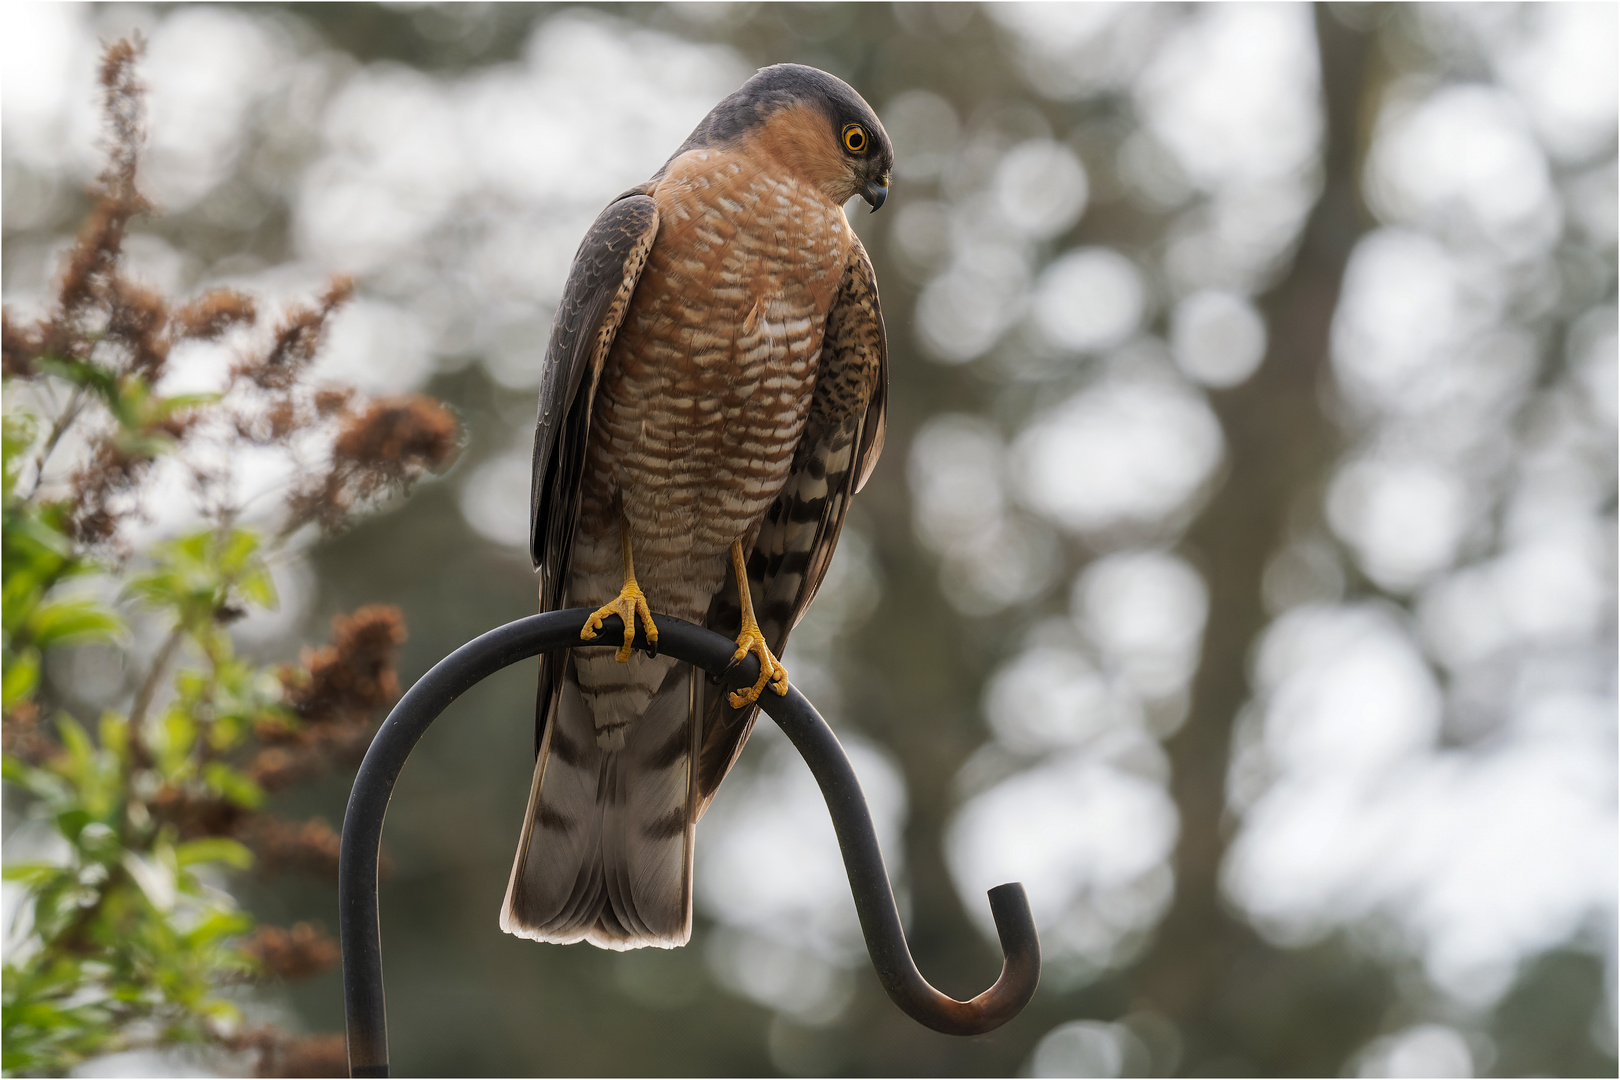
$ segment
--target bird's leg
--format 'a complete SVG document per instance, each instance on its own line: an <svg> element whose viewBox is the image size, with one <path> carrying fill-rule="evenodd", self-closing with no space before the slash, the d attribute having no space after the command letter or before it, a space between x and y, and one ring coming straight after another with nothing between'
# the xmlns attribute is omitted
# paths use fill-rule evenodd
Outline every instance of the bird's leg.
<svg viewBox="0 0 1620 1080"><path fill-rule="evenodd" d="M621 517L620 526L623 557L624 585L619 595L612 601L594 611L581 631L581 640L593 640L606 617L620 615L624 629L622 644L614 656L619 663L627 663L632 650L637 615L642 619L650 655L655 655L658 636L646 598L636 580L627 523Z"/></svg>
<svg viewBox="0 0 1620 1080"><path fill-rule="evenodd" d="M749 689L732 692L728 697L731 707L739 709L756 702L767 684L780 696L786 696L789 683L786 669L771 652L756 621L749 591L745 557L740 540L733 542L731 552L742 612L742 625L732 663L736 663L752 652L760 659L760 674L758 679Z"/></svg>

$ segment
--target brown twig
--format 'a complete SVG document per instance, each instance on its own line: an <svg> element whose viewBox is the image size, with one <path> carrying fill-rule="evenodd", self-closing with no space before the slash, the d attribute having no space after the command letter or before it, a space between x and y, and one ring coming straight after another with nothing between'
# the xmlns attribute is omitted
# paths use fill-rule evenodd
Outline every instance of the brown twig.
<svg viewBox="0 0 1620 1080"><path fill-rule="evenodd" d="M147 713L155 696L159 681L184 639L184 627L177 624L165 640L154 659L152 666L136 695L129 715L128 728L131 752L136 765L143 768L151 764L150 755L145 746L142 732Z"/></svg>
<svg viewBox="0 0 1620 1080"><path fill-rule="evenodd" d="M38 489L44 475L46 464L62 438L81 413L88 402L88 395L83 386L75 386L64 409L57 417L33 463L33 474L27 491L22 497L23 501L31 500Z"/></svg>

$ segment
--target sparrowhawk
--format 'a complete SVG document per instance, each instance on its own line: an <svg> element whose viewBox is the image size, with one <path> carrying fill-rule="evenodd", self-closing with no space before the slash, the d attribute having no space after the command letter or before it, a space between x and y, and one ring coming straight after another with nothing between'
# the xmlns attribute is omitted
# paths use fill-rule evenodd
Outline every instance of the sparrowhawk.
<svg viewBox="0 0 1620 1080"><path fill-rule="evenodd" d="M545 354L533 461L531 552L540 573L540 609L595 608L582 636L591 640L612 613L624 619L624 643L616 650L566 650L543 658L537 705L537 755L525 822L501 915L503 930L539 940L623 949L684 944L691 934L693 829L749 736L762 690L786 693L788 676L777 658L826 574L852 496L868 478L883 446L887 368L886 343L872 266L842 207L859 194L876 210L886 198L893 158L890 141L872 109L848 84L815 68L784 64L763 69L714 109L652 178L618 197L596 218L574 259ZM760 657L760 680L729 696L686 663L630 649L638 618L655 647L650 609L706 625L737 640L737 657Z"/></svg>

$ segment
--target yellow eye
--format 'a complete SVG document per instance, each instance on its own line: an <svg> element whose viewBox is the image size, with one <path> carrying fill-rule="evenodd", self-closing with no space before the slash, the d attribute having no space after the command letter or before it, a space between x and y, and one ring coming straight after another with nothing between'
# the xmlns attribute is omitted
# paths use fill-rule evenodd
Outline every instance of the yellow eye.
<svg viewBox="0 0 1620 1080"><path fill-rule="evenodd" d="M868 145L868 137L863 127L858 124L849 124L844 127L842 134L844 146L849 152L857 154L864 153Z"/></svg>

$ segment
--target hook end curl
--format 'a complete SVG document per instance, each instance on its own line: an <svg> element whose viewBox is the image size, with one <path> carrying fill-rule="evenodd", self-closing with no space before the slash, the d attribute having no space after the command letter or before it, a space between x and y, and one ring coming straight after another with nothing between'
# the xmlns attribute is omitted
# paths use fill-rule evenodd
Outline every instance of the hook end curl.
<svg viewBox="0 0 1620 1080"><path fill-rule="evenodd" d="M1038 935L1025 889L1021 883L1013 882L996 886L987 893L1004 958L1003 972L991 989L973 1000L985 1002L986 1011L999 1017L992 1026L998 1026L1022 1010L1032 998L1038 986L1041 961Z"/></svg>
<svg viewBox="0 0 1620 1080"><path fill-rule="evenodd" d="M936 990L910 964L908 974L893 982L884 980L892 999L917 1021L941 1033L959 1036L981 1035L995 1030L1019 1014L1030 1001L1037 989L1040 971L1040 951L1038 937L1025 890L1021 883L1007 883L989 890L989 900L1003 954L1003 968L996 982L987 990L967 1001L956 1000Z"/></svg>

